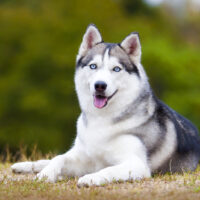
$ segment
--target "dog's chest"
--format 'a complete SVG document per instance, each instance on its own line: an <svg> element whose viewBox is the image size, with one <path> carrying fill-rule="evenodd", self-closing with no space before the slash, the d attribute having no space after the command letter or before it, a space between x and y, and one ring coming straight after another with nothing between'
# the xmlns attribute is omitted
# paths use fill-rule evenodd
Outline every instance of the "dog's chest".
<svg viewBox="0 0 200 200"><path fill-rule="evenodd" d="M83 131L82 138L84 142L85 148L90 155L97 154L104 154L105 156L105 152L110 150L111 149L111 145L116 142L112 139L112 135L114 135L112 126L108 125L110 124L91 122Z"/></svg>
<svg viewBox="0 0 200 200"><path fill-rule="evenodd" d="M95 158L106 159L105 157L109 156L113 151L114 153L114 148L116 141L114 138L115 133L114 130L113 126L109 124L106 120L96 119L90 119L86 125L82 119L83 118L79 118L78 123L78 137L83 151L90 157Z"/></svg>
<svg viewBox="0 0 200 200"><path fill-rule="evenodd" d="M78 136L82 147L81 149L96 163L100 163L106 165L117 163L121 156L125 154L131 154L133 149L132 149L135 145L135 141L134 136L130 134L126 134L126 133L123 126L119 129L119 127L112 124L109 124L108 121L104 120L96 120L94 119L87 124L87 126L80 120L79 119L78 128Z"/></svg>

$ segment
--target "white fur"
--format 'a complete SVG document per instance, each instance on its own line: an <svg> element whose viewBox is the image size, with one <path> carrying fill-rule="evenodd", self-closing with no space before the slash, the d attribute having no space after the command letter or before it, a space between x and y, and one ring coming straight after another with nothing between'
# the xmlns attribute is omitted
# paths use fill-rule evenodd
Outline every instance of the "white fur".
<svg viewBox="0 0 200 200"><path fill-rule="evenodd" d="M108 55L108 51L103 55L96 55L88 65L83 68L77 70L75 76L75 84L81 109L83 112L78 119L77 124L77 135L73 147L65 154L57 156L50 161L27 162L14 164L11 169L15 172L39 172L36 177L40 180L44 178L50 182L54 182L66 176L77 176L81 177L78 181L78 186L89 185L99 185L120 180L124 181L140 179L146 177L150 177L151 173L151 167L154 169L162 163L167 156L171 154L171 149L167 144L175 145L175 140L169 135L166 142L161 150L161 154L156 154L150 162L147 159L146 147L139 138L134 135L134 131L138 132L140 125L147 121L149 117L154 113L155 105L151 99L144 104L139 105L135 110L135 114L132 117L118 123L113 123L113 119L119 116L127 107L140 96L142 92L149 90L148 80L144 70L140 63L141 49L138 36L134 35L130 35L122 42L124 49L128 44L130 37L134 37L139 45L135 57L140 75L140 79L136 74L129 74L123 68L116 57ZM99 109L93 105L94 85L96 81L103 81L107 83L106 96L110 96L116 91L116 93L109 101L106 107ZM100 42L101 36L96 28L93 26L88 28L82 42L77 59L86 54L88 38L88 33L92 32L94 39L93 44ZM155 135L155 139L148 136L150 144L155 144L156 138L154 124L141 131L147 134ZM122 70L119 72L114 72L112 68L118 65ZM89 68L89 64L96 64L98 69L94 70ZM173 135L173 128L169 123L168 130ZM147 112L142 109L144 107L148 107ZM132 135L128 132L132 129Z"/></svg>
<svg viewBox="0 0 200 200"><path fill-rule="evenodd" d="M11 169L14 171L12 172L19 173L37 173L41 171L45 166L49 164L50 160L39 160L35 162L25 161L27 162L17 163L11 166Z"/></svg>
<svg viewBox="0 0 200 200"><path fill-rule="evenodd" d="M92 72L91 69L82 69L86 72L77 72L75 79L77 91L79 98L81 107L87 115L88 125L85 126L81 115L77 123L77 136L74 145L70 151L63 155L58 156L51 160L47 165L37 176L39 180L47 177L47 181L54 182L58 180L60 176L84 176L78 180L78 185L98 185L116 180L124 180L122 181L139 179L150 176L150 169L148 166L145 147L140 140L132 135L126 135L122 132L139 125L146 120L144 117L137 116L119 124L112 125L112 118L120 114L122 108L131 103L139 94L140 87L138 79L135 75L130 78L126 71L122 71L118 73L112 71L113 66L119 65L117 58L105 56L103 61L102 56L98 55L93 60L99 67L99 71L96 73ZM120 90L108 103L108 104L103 110L98 110L93 104L94 83L99 80L104 80L108 85L107 96L111 95L116 89ZM26 170L27 163L21 163L13 165L12 168L14 172L21 171L33 171L32 167L35 162L33 164L29 163L30 167ZM135 83L131 89L131 91L126 90L127 85L133 82ZM122 75L126 77L126 83L123 83L120 78ZM81 83L83 76L89 76L83 78L87 81L86 85ZM135 97L129 95L130 93L135 94ZM121 99L118 95L122 95Z"/></svg>

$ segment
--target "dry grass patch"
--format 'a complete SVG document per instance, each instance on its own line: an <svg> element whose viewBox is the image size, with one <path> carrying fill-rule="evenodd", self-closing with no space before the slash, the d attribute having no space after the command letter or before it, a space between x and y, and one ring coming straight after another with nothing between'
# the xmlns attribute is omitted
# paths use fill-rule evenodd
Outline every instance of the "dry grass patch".
<svg viewBox="0 0 200 200"><path fill-rule="evenodd" d="M23 174L13 174L10 168L11 164L8 163L4 164L0 164L0 200L13 200L35 199L40 200L45 199L51 200L59 199L66 200L70 199L77 200L81 199L100 200L109 200L118 199L123 200L132 199L139 200L137 199L148 200L152 199L155 200L162 199L175 200L179 200L200 199L200 167L195 172L189 173L184 173L183 175L177 174L172 175L168 174L164 175L156 175L151 178L138 181L122 183L114 183L100 187L79 188L76 186L77 182L77 179L69 179L54 184L50 183L40 182L34 179L35 175L31 174L21 175Z"/></svg>

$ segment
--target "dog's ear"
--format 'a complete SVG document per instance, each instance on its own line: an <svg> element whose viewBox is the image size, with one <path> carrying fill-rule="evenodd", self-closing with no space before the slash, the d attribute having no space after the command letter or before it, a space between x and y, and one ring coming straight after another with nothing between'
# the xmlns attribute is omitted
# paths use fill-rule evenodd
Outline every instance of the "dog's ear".
<svg viewBox="0 0 200 200"><path fill-rule="evenodd" d="M121 45L121 46L130 57L133 61L137 63L141 61L141 47L139 38L139 34L135 32L134 32L129 35L122 41L120 45Z"/></svg>
<svg viewBox="0 0 200 200"><path fill-rule="evenodd" d="M93 47L98 43L102 42L102 38L100 33L96 26L94 24L90 24L87 28L87 29L83 37L83 39L79 49L78 56L79 57L80 57L84 56L87 52L87 51Z"/></svg>

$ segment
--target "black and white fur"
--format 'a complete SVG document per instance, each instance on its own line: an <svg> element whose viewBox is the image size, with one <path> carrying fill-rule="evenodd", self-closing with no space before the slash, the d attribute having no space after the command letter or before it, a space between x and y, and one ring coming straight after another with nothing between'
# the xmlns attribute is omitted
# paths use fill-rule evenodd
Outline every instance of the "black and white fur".
<svg viewBox="0 0 200 200"><path fill-rule="evenodd" d="M39 180L46 178L47 181L54 182L66 176L79 176L78 185L99 185L119 180L124 181L140 179L151 176L152 173L159 172L174 172L191 171L195 170L200 158L200 142L197 130L192 123L177 113L155 97L149 84L148 79L141 64L141 48L138 33L131 33L119 44L104 43L97 28L93 25L89 25L84 36L78 53L75 80L76 90L82 112L77 122L77 135L73 146L69 151L62 155L57 156L51 160L41 160L34 162L24 162L15 164L11 167L14 172L38 172L37 176ZM95 84L99 82L106 84L106 89L97 91Z"/></svg>

